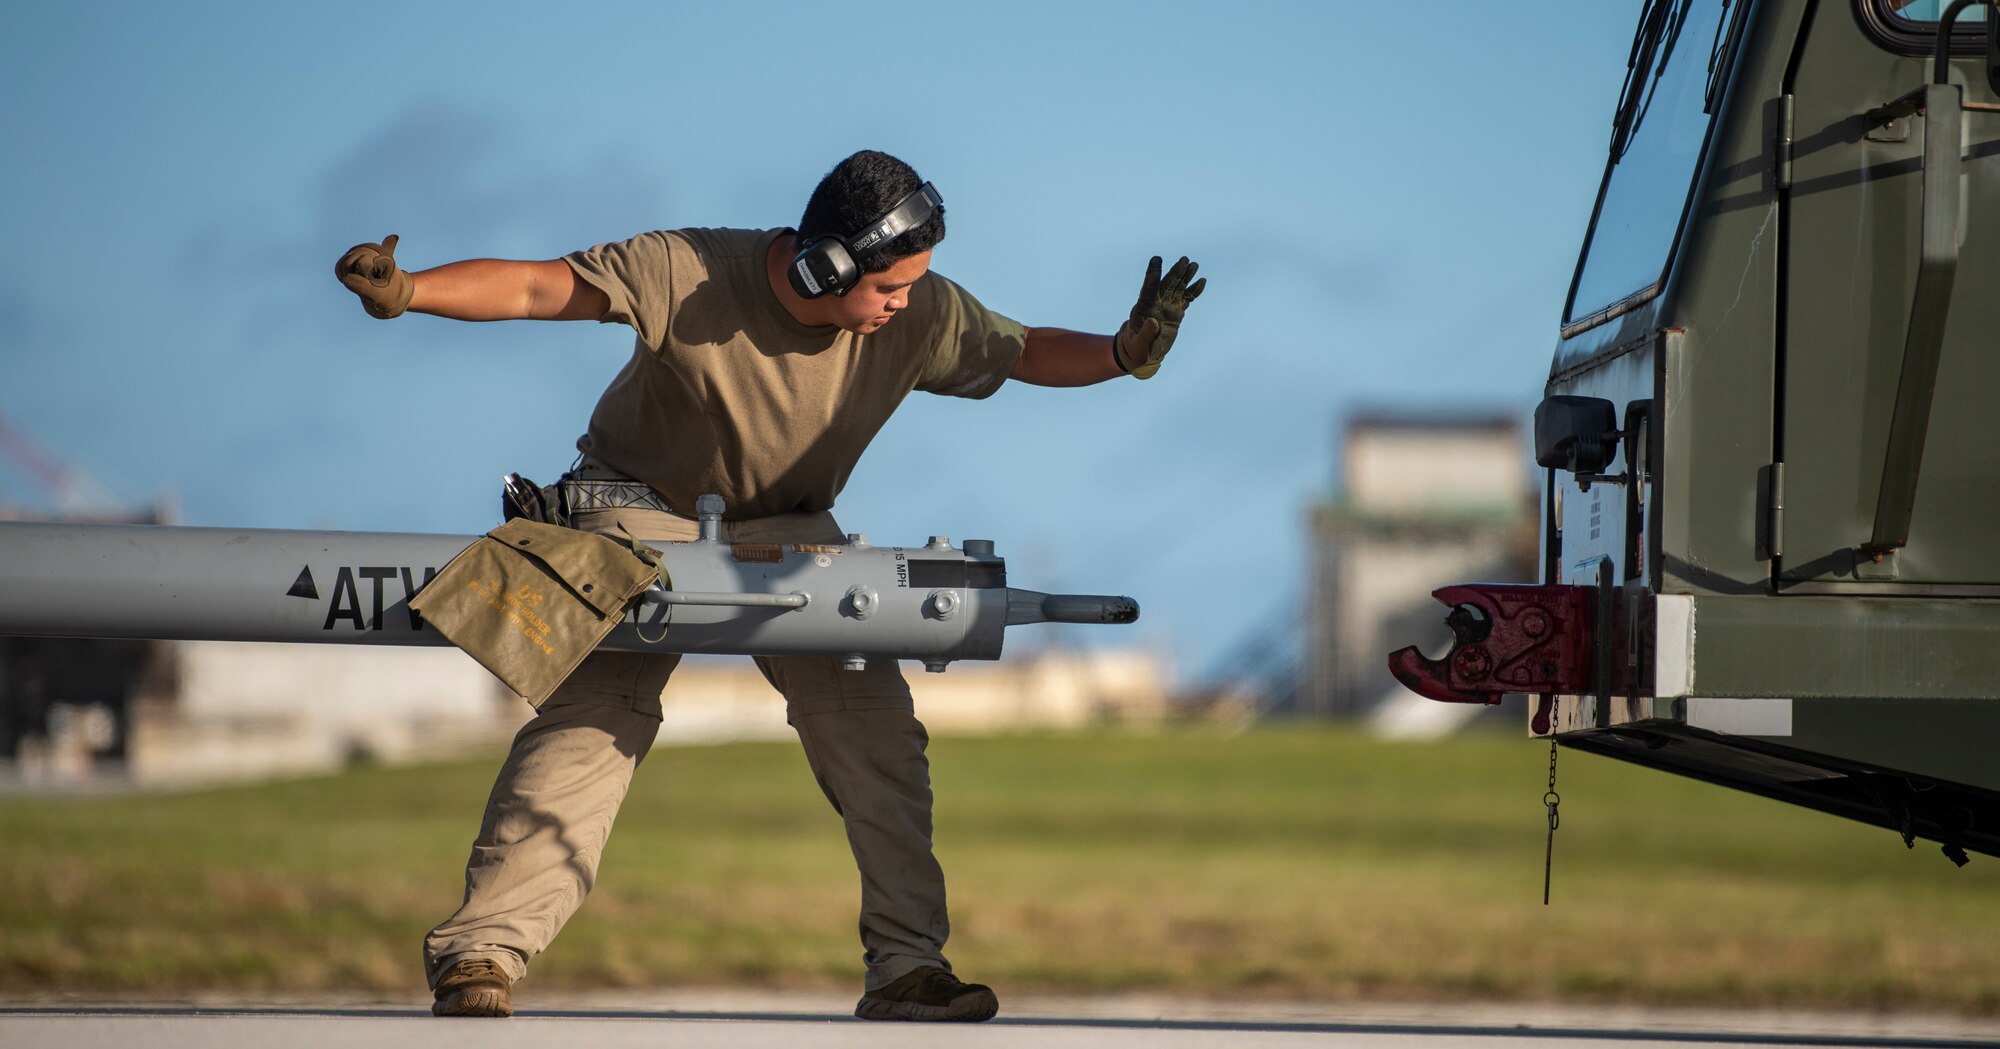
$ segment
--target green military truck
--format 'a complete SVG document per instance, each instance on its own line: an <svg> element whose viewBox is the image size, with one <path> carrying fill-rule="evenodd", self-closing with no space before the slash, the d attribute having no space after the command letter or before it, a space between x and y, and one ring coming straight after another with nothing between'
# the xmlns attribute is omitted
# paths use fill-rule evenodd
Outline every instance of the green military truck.
<svg viewBox="0 0 2000 1049"><path fill-rule="evenodd" d="M1454 645L1441 660L1405 648L1389 661L1402 683L1437 700L1495 703L1505 692L1530 695L1531 731L1561 744L1819 809L1935 841L1959 864L1968 849L2000 856L2000 156L2000 52L1984 6L1937 0L1647 0L1642 11L1602 182L1568 297L1535 433L1537 461L1546 469L1541 585L1444 587Z"/></svg>

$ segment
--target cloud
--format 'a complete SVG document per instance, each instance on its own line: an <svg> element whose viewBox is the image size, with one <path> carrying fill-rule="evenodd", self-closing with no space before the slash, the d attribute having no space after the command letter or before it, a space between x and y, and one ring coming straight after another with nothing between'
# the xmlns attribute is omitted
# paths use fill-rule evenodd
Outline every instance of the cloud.
<svg viewBox="0 0 2000 1049"><path fill-rule="evenodd" d="M618 145L601 145L584 154L547 152L547 137L512 125L490 112L433 99L412 102L327 162L301 194L305 223L279 228L239 224L234 217L216 221L187 239L181 256L192 268L228 267L233 273L261 278L289 277L307 259L326 272L345 247L398 232L414 264L485 255L544 258L658 225L673 199L673 182L641 156Z"/></svg>
<svg viewBox="0 0 2000 1049"><path fill-rule="evenodd" d="M173 318L174 343L150 369L170 368L180 389L171 406L179 457L193 464L181 482L190 519L232 523L454 528L477 522L492 510L483 490L506 469L559 473L598 393L624 358L630 337L584 325L457 325L417 315L388 324L367 319L333 279L332 263L349 244L400 233L399 255L412 268L479 256L542 258L642 229L672 193L668 182L613 144L582 158L537 152L547 142L486 111L430 100L411 104L331 158L298 191L297 221L281 227L282 211L228 216L186 236L160 284L180 304L201 304ZM464 503L463 478L479 478L472 510L447 508ZM262 479L252 487L234 481L238 472Z"/></svg>

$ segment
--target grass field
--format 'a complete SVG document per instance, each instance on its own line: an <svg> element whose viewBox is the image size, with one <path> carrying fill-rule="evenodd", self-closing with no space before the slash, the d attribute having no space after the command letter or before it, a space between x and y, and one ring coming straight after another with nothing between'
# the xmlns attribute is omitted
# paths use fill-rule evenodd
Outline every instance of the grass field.
<svg viewBox="0 0 2000 1049"><path fill-rule="evenodd" d="M1713 1005L1823 1005L2000 1014L2000 862L1983 856L1956 870L1928 843L1909 853L1892 833L1585 755L1562 754L1563 823L1555 845L1554 907L1541 906L1546 748L1512 735L1393 745L1334 728L1283 728L1230 736L1193 731L939 740L932 747L940 852L953 889L953 962L970 977L1012 990L1081 993L1136 990L1303 999L1549 999ZM458 903L462 867L498 754L484 761L191 793L93 798L0 797L0 994L405 991L419 985L418 941ZM741 985L846 988L858 986L857 882L840 828L792 744L656 749L641 771L606 854L596 894L533 971L534 988Z"/></svg>

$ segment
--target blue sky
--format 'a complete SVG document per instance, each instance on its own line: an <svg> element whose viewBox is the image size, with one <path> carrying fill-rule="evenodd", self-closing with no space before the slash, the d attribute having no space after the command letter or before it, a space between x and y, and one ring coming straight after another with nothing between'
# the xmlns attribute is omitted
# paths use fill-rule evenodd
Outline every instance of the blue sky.
<svg viewBox="0 0 2000 1049"><path fill-rule="evenodd" d="M856 8L796 3L14 4L0 8L0 235L0 418L130 503L170 494L185 524L478 533L496 521L498 477L513 469L547 482L565 469L597 395L631 351L630 330L591 324L462 325L426 317L371 321L330 275L342 249L396 231L411 267L481 256L544 258L656 227L791 224L820 173L858 147L897 153L940 187L951 221L934 265L996 308L1030 324L1109 332L1129 309L1148 255L1192 255L1210 281L1159 378L1063 392L1013 384L982 403L915 395L877 439L836 508L844 526L882 543L918 544L929 534L995 539L1016 586L1135 595L1146 613L1131 630L1045 627L1012 643L1142 643L1170 653L1184 681L1302 596L1305 511L1332 489L1339 419L1360 408L1529 412L1540 390L1600 167L1638 3L1081 2ZM41 500L25 472L0 459L0 503Z"/></svg>

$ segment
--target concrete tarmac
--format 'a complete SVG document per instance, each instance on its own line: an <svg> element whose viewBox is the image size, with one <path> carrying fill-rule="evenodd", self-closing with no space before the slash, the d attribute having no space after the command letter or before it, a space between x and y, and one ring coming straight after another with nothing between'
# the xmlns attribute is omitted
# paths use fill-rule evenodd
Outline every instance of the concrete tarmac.
<svg viewBox="0 0 2000 1049"><path fill-rule="evenodd" d="M0 1003L0 1045L9 1049L183 1049L229 1049L236 1046L511 1049L538 1049L575 1044L601 1049L684 1047L688 1049L858 1049L1035 1047L1039 1049L1192 1049L1198 1047L1385 1049L1503 1049L1556 1045L1565 1049L1718 1046L2000 1048L2000 1020L1912 1014L1740 1011L1498 1004L1421 1005L1206 1002L1150 997L1003 1000L1003 1017L981 1025L892 1024L854 1020L849 996L808 992L677 991L579 996L528 1002L512 1020L436 1019L421 1002L375 1001L260 1002L247 999L104 1003L49 1001Z"/></svg>

